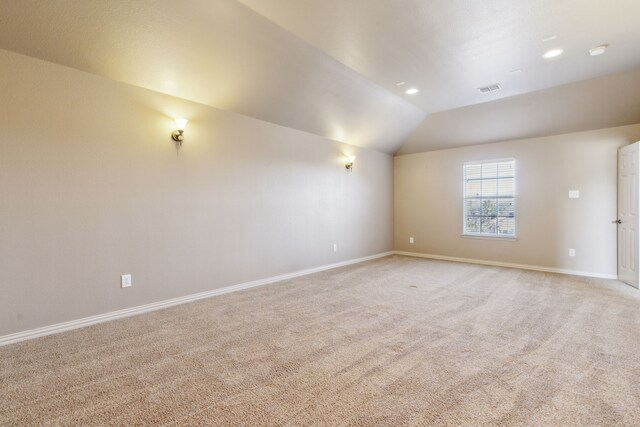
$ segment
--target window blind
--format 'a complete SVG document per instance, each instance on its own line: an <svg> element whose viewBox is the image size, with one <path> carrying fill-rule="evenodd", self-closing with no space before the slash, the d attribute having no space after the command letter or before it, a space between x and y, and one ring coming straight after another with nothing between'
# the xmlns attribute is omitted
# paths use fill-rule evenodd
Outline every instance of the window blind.
<svg viewBox="0 0 640 427"><path fill-rule="evenodd" d="M497 236L515 236L515 159L480 162L470 162L464 163L464 220L463 229L464 234L471 234Z"/></svg>

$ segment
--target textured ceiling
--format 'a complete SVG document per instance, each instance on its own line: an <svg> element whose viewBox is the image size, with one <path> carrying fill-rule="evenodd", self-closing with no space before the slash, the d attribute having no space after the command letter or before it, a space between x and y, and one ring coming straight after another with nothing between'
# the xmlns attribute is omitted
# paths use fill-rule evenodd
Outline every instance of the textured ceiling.
<svg viewBox="0 0 640 427"><path fill-rule="evenodd" d="M640 0L401 0L240 0L268 18L380 85L403 96L406 87L413 86L420 89L420 94L406 97L428 113L436 112L561 85L640 66ZM589 56L588 49L607 42L612 46L605 55L595 58ZM547 49L562 47L566 53L559 58L544 60L541 56ZM487 95L480 94L476 88L499 82L504 89ZM556 40L544 42L545 37L556 34ZM400 88L394 84L405 80L408 84ZM509 73L520 68L521 73Z"/></svg>
<svg viewBox="0 0 640 427"><path fill-rule="evenodd" d="M467 145L536 137L612 127L640 123L640 68L612 75L605 76L490 102L441 112L429 115L399 150L398 154L408 154Z"/></svg>
<svg viewBox="0 0 640 427"><path fill-rule="evenodd" d="M136 0L89 1L85 0L0 0L0 47L142 87L345 142L390 153L406 153L546 134L584 130L636 120L637 92L628 86L637 77L624 71L640 68L640 1L636 0L401 0ZM566 54L551 60L541 59L542 52L553 47L563 47ZM605 56L589 57L588 49L604 42L611 45ZM504 89L482 96L476 88L498 82ZM421 90L416 96L406 96L403 91L413 85ZM601 83L573 84L586 79ZM557 35L553 41L542 41L549 35ZM394 85L399 80L408 82L404 87ZM598 112L597 105L608 106Z"/></svg>
<svg viewBox="0 0 640 427"><path fill-rule="evenodd" d="M142 87L360 146L392 153L422 120L426 114L401 97L384 89L235 0L136 0L89 1L85 0L0 0L0 48L39 58Z"/></svg>

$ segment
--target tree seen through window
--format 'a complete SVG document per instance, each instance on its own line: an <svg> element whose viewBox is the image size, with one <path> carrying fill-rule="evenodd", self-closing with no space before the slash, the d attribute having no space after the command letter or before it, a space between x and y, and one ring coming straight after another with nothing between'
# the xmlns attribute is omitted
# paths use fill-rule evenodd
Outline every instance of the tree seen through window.
<svg viewBox="0 0 640 427"><path fill-rule="evenodd" d="M507 236L515 236L515 159L481 162L470 162L464 164L464 234Z"/></svg>

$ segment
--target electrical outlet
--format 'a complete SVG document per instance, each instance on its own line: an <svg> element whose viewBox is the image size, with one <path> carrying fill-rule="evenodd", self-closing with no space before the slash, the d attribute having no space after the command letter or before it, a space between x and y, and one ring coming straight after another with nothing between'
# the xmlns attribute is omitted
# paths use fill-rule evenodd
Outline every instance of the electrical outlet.
<svg viewBox="0 0 640 427"><path fill-rule="evenodd" d="M335 244L333 246L333 251L336 252L338 251L338 246L339 245Z"/></svg>
<svg viewBox="0 0 640 427"><path fill-rule="evenodd" d="M571 248L570 250L569 248L569 256L571 257L575 257L575 249Z"/></svg>
<svg viewBox="0 0 640 427"><path fill-rule="evenodd" d="M409 237L409 243L412 244L414 243L414 237Z"/></svg>
<svg viewBox="0 0 640 427"><path fill-rule="evenodd" d="M132 285L132 276L131 274L121 275L121 287L124 288L131 287Z"/></svg>

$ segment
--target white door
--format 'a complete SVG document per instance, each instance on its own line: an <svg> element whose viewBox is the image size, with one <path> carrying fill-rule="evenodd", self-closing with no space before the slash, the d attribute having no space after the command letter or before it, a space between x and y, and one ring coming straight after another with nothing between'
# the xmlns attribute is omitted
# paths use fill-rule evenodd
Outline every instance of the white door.
<svg viewBox="0 0 640 427"><path fill-rule="evenodd" d="M639 247L638 236L639 220L638 216L639 196L638 180L639 176L639 142L618 149L618 218L617 222L618 234L618 279L637 288L640 284L638 267L639 257L638 251Z"/></svg>

